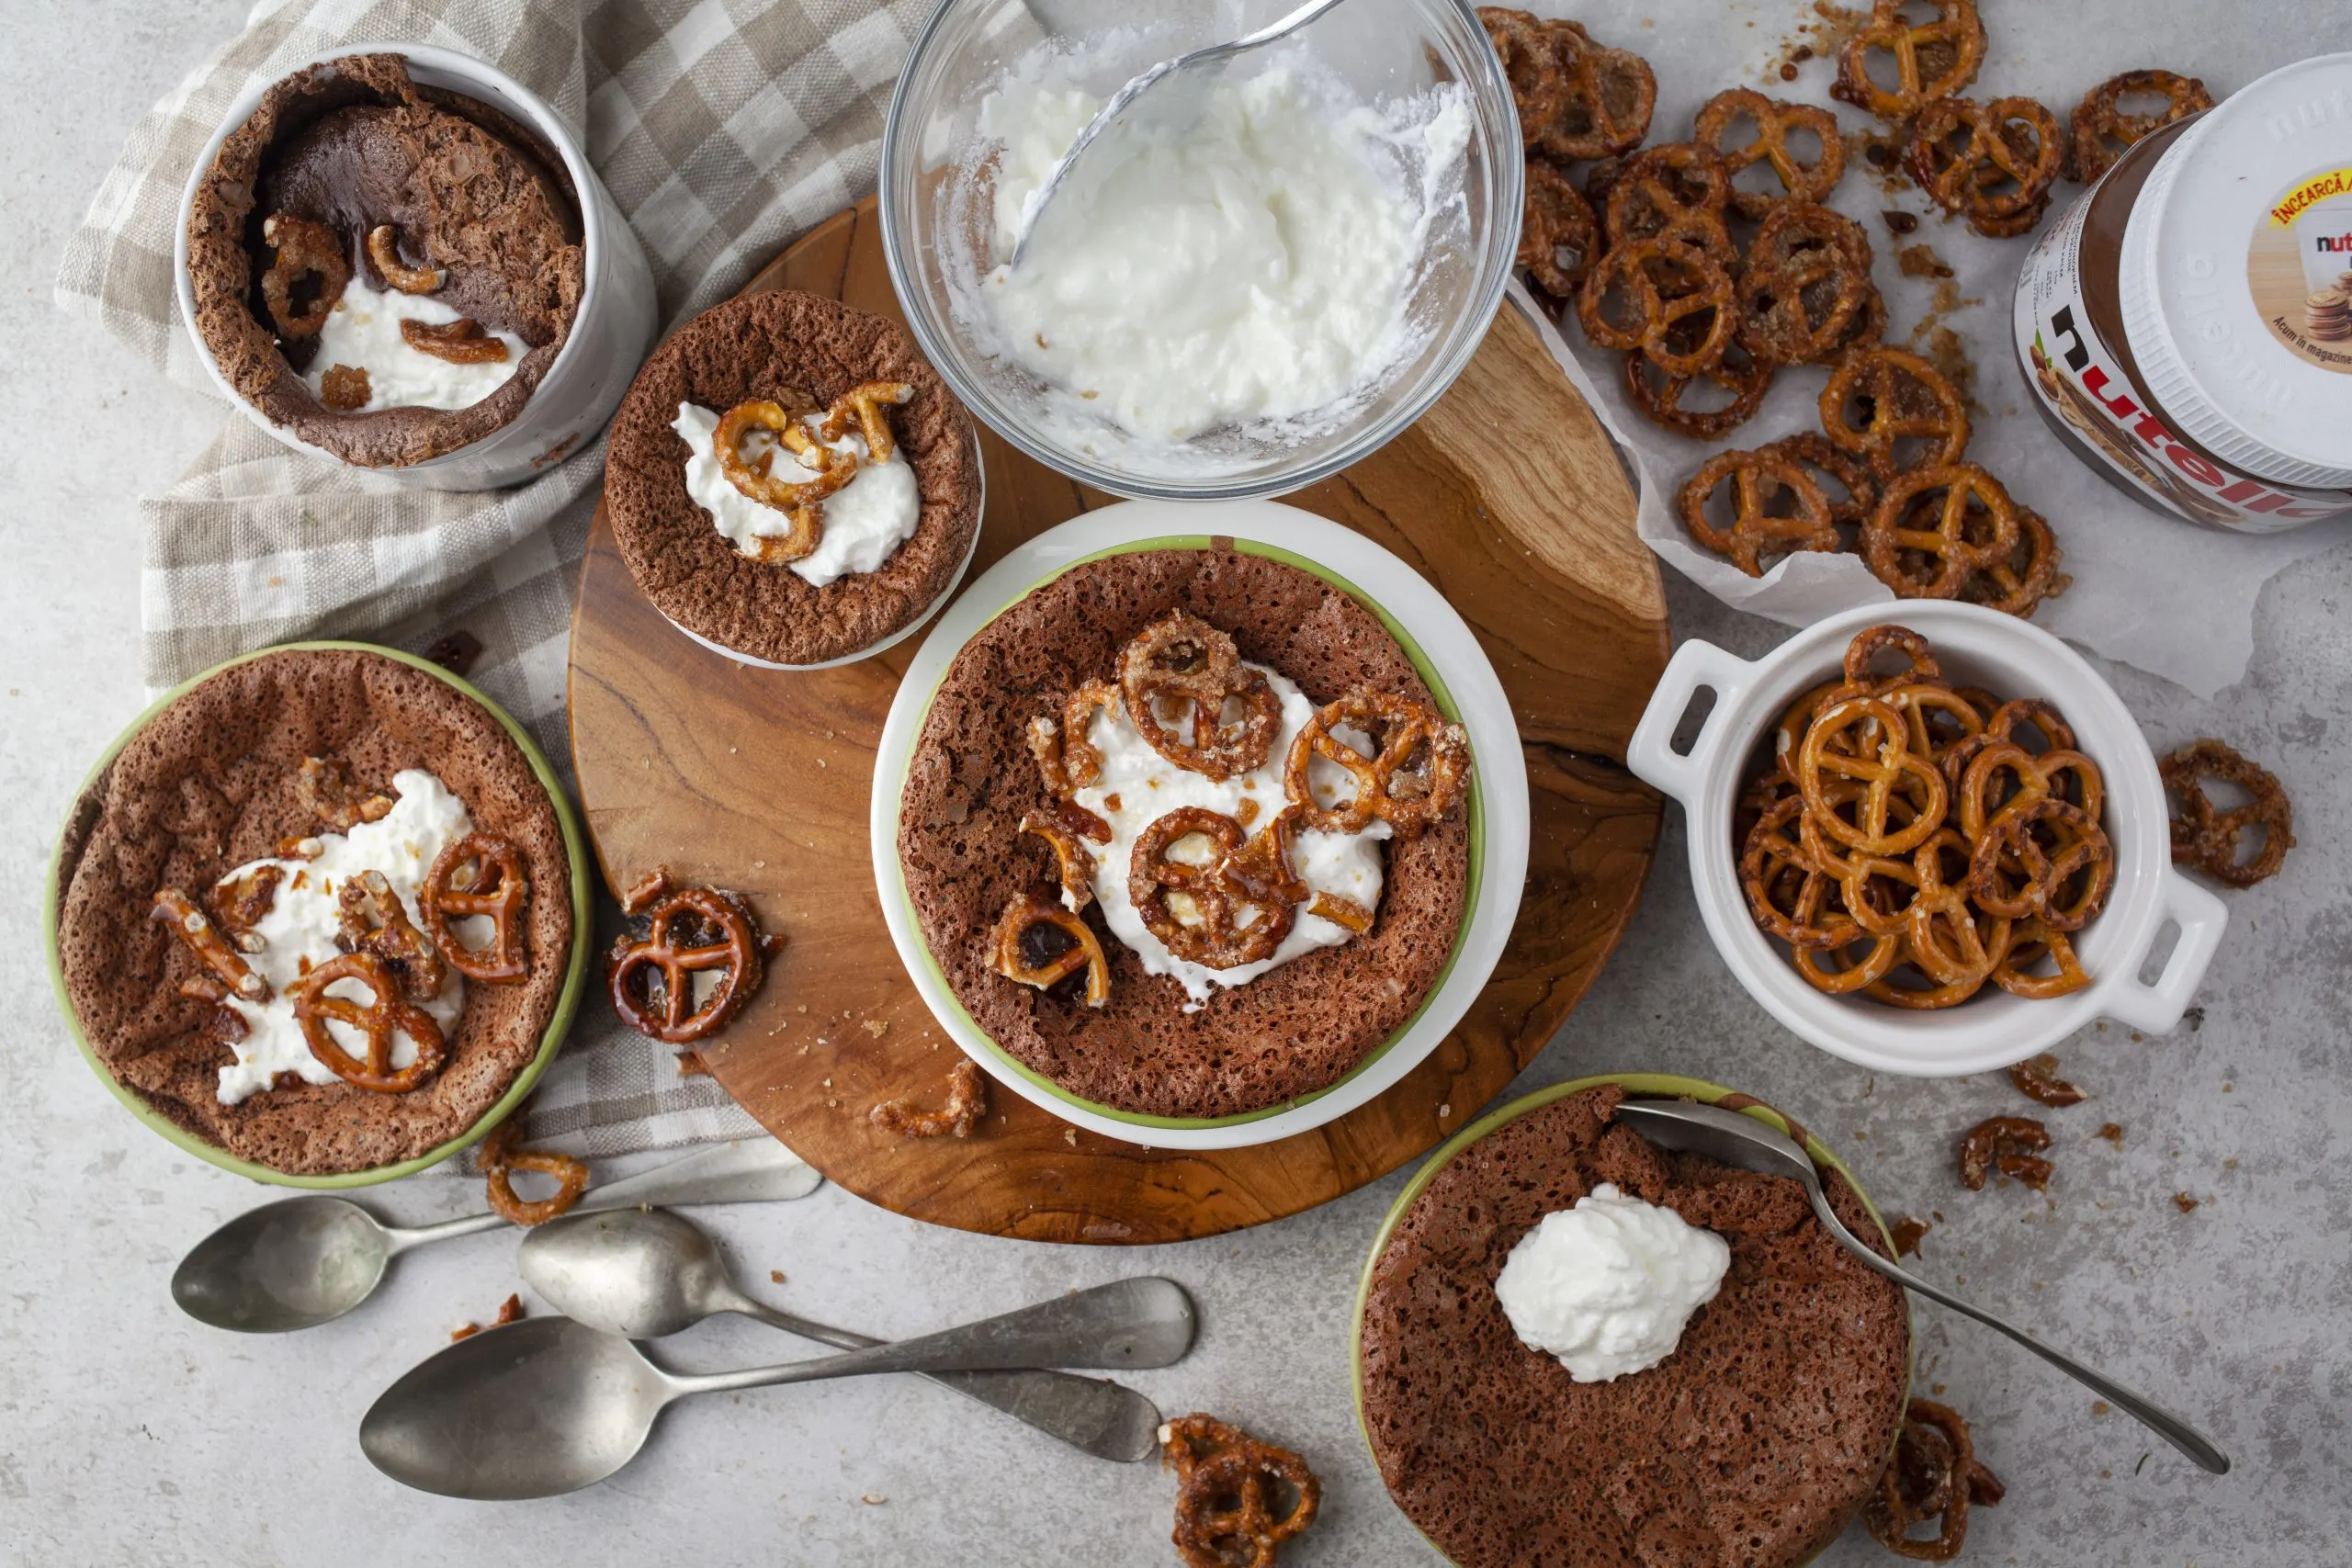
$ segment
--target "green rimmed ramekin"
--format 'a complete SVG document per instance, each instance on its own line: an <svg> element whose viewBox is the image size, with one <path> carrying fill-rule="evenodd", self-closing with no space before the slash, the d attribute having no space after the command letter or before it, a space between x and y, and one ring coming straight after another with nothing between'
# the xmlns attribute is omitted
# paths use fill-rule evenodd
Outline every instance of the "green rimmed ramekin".
<svg viewBox="0 0 2352 1568"><path fill-rule="evenodd" d="M1611 1084L1623 1089L1628 1099L1686 1099L1712 1106L1735 1097L1753 1101L1753 1097L1706 1080L1669 1074L1614 1073L1590 1076L1549 1086L1511 1101L1469 1124L1438 1148L1407 1184L1383 1219L1361 1269L1351 1321L1349 1346L1351 1390L1359 1437L1377 1470L1379 1461L1365 1421L1362 1331L1374 1269L1405 1214L1446 1166L1464 1151L1506 1125L1571 1095ZM1850 1169L1809 1132L1802 1133L1781 1112L1758 1101L1735 1109L1798 1141L1817 1168L1836 1172L1852 1187L1893 1257L1895 1248L1883 1215ZM1916 1337L1911 1331L1908 1293L1905 1292L1907 1367L1916 1356ZM1422 1538L1444 1561L1452 1562L1424 1533Z"/></svg>
<svg viewBox="0 0 2352 1568"><path fill-rule="evenodd" d="M109 744L79 784L51 856L43 893L41 927L48 967L60 1011L80 1053L110 1093L142 1123L180 1148L222 1169L266 1184L313 1190L345 1190L381 1184L430 1168L484 1137L527 1097L557 1054L577 1010L586 982L593 921L590 873L584 842L570 801L542 752L520 725L472 684L429 660L391 648L355 641L320 640L278 645L226 660L176 686L148 706ZM571 884L572 939L564 983L536 1054L503 1094L466 1132L412 1159L355 1171L316 1175L290 1174L237 1157L174 1123L118 1080L92 1047L67 993L59 941L59 920L66 876L65 854L94 808L90 790L125 748L157 715L192 689L225 671L276 654L303 651L349 651L371 654L425 671L475 703L494 717L516 744L554 806L564 840Z"/></svg>

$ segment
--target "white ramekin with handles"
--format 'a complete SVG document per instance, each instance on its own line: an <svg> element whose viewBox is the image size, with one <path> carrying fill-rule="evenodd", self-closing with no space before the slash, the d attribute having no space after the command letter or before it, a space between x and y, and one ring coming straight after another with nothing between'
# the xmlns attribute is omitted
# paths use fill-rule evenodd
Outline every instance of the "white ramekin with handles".
<svg viewBox="0 0 2352 1568"><path fill-rule="evenodd" d="M1831 1054L1874 1070L1925 1077L1953 1076L2003 1067L2032 1056L2102 1016L2155 1034L2177 1028L2217 948L2228 917L2221 901L2172 867L2165 797L2154 756L2122 700L2086 661L2055 637L2013 616L1960 603L1918 601L1860 607L1815 624L1753 663L1696 640L1681 646L1666 670L1629 747L1630 770L1684 807L1695 897L1712 939L1736 977L1759 1003L1794 1032ZM2115 848L2116 881L2104 911L2074 937L2077 953L2093 984L2063 998L2032 1001L1989 987L1965 1004L1921 1013L1815 989L1751 917L1739 876L1731 820L1742 787L1758 766L1759 743L1797 697L1838 673L1846 648L1858 631L1882 623L1910 626L1930 641L1946 679L2009 698L2040 697L2054 703L2106 779L2106 828ZM1687 751L1675 749L1674 735L1693 696L1711 690L1715 699ZM2177 937L2153 982L2140 978L2163 933L2177 927Z"/></svg>
<svg viewBox="0 0 2352 1568"><path fill-rule="evenodd" d="M339 47L293 65L243 95L218 128L191 169L178 210L175 238L175 284L181 322L195 343L196 355L222 394L263 429L288 446L335 464L344 460L273 423L229 383L194 324L194 297L188 268L187 220L198 189L229 135L249 119L268 86L313 64L357 54L399 54L406 60L413 81L490 104L533 131L561 161L580 210L584 254L583 288L568 340L516 417L476 443L415 464L362 470L410 488L457 491L492 490L527 480L589 444L609 421L653 341L659 307L649 265L639 240L571 132L547 103L498 68L457 51L418 43L363 42Z"/></svg>

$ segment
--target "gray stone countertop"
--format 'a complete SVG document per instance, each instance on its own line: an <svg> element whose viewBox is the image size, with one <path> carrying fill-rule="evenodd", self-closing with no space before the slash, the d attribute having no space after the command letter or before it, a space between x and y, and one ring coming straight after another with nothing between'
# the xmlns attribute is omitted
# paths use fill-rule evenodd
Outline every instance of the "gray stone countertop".
<svg viewBox="0 0 2352 1568"><path fill-rule="evenodd" d="M700 1400L673 1410L641 1460L595 1491L535 1505L473 1506L408 1494L367 1466L354 1434L374 1393L515 1288L511 1235L484 1235L410 1257L367 1308L310 1335L252 1340L205 1330L171 1309L165 1282L187 1246L266 1193L181 1155L123 1115L77 1057L52 1008L38 937L38 889L66 798L91 759L138 708L136 494L162 489L220 423L218 403L168 385L49 303L61 244L135 117L237 24L239 0L160 7L96 0L76 8L13 7L0 60L0 206L9 216L0 318L12 373L1 380L0 864L16 894L0 905L0 987L23 1010L0 1039L0 1143L11 1169L0 1246L0 1559L11 1564L607 1562L1085 1564L1170 1562L1167 1477L1078 1458L912 1380L869 1380ZM2064 1066L2095 1098L2052 1116L2058 1177L2046 1201L2015 1185L1965 1192L1952 1170L1957 1133L1986 1115L2030 1110L1999 1074L1939 1083L1875 1077L1829 1059L1780 1029L1730 979L1699 924L1673 810L1640 916L1593 993L1513 1092L1598 1069L1668 1070L1712 1077L1782 1104L1839 1150L1890 1213L1942 1214L1916 1264L2184 1409L2238 1457L2231 1477L2209 1479L2045 1365L1933 1304L1917 1307L1918 1377L1967 1413L2008 1500L1973 1516L1968 1562L2035 1564L2262 1565L2345 1562L2352 1418L2352 1083L2343 1036L2352 997L2352 550L2293 570L2263 593L2250 677L2210 704L2123 668L2106 668L2157 748L2214 733L2276 768L2293 795L2301 846L2278 881L2228 897L2233 919L2191 1025L2161 1039L2107 1025L2063 1044ZM1037 1247L922 1227L835 1190L764 1211L705 1211L745 1277L797 1311L887 1336L920 1331L1133 1270L1170 1273L1195 1292L1205 1329L1183 1365L1133 1380L1170 1413L1210 1408L1304 1451L1329 1481L1324 1517L1285 1564L1418 1564L1435 1561L1387 1499L1353 1427L1346 1359L1351 1301L1363 1253L1404 1173L1315 1212L1224 1239L1140 1252ZM677 1364L707 1369L807 1353L772 1330L708 1324L662 1348ZM1668 581L1676 630L1754 656L1783 635ZM474 1202L472 1184L424 1179L370 1198L390 1218L425 1220ZM1857 1528L1823 1562L1892 1562Z"/></svg>

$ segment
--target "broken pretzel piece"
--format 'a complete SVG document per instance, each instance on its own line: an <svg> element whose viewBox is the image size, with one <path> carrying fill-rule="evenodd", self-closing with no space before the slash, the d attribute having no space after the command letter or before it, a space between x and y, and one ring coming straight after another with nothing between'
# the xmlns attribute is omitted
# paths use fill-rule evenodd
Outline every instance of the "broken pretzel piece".
<svg viewBox="0 0 2352 1568"><path fill-rule="evenodd" d="M918 1111L909 1100L900 1098L875 1105L868 1114L875 1126L914 1141L946 1136L967 1139L988 1109L985 1081L977 1065L967 1057L959 1060L950 1073L948 1099L944 1110Z"/></svg>
<svg viewBox="0 0 2352 1568"><path fill-rule="evenodd" d="M1990 1170L2012 1178L2039 1191L2045 1190L2052 1174L2052 1163L2038 1156L2051 1146L2050 1134L2041 1122L2022 1117L1993 1117L1978 1124L1962 1136L1958 1152L1959 1175L1971 1190L1983 1190Z"/></svg>

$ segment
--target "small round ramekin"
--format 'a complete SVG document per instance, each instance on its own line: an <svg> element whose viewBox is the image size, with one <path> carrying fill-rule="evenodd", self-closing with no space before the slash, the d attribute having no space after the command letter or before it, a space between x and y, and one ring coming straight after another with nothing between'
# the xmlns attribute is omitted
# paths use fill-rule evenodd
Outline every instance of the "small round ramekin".
<svg viewBox="0 0 2352 1568"><path fill-rule="evenodd" d="M1820 1049L1871 1070L1944 1077L1998 1068L2030 1058L2102 1016L2155 1034L2177 1028L2217 948L2228 918L2222 901L2172 867L2166 803L2154 759L2128 707L2089 664L2054 636L2016 617L1962 603L1911 601L1861 607L1816 623L1752 664L1702 641L1683 644L1663 675L1627 751L1630 770L1683 805L1696 901L1712 940L1741 985L1781 1023ZM2115 849L2116 880L2105 910L2074 937L2076 952L2093 984L2063 998L2034 1001L1989 987L1965 1004L1922 1013L1815 989L1751 917L1738 872L1732 816L1764 736L1800 695L1836 675L1853 635L1880 623L1909 626L1928 639L1947 678L2010 698L2039 697L2053 703L2075 732L2078 748L2098 765L2107 785L2106 829ZM1672 739L1693 698L1703 690L1714 700L1687 751ZM2141 978L2166 930L2178 934L2153 981Z"/></svg>
<svg viewBox="0 0 2352 1568"><path fill-rule="evenodd" d="M554 1061L585 994L594 938L592 868L580 826L561 782L526 730L471 683L427 660L388 647L352 641L308 641L264 649L229 660L186 681L160 697L127 727L97 759L77 789L51 857L42 893L42 939L56 1003L76 1047L105 1087L137 1120L181 1149L218 1168L258 1182L299 1189L341 1190L379 1184L426 1169L480 1141L522 1104ZM572 937L563 984L535 1055L503 1095L464 1132L413 1158L382 1166L327 1174L292 1174L242 1158L195 1134L159 1112L119 1080L92 1047L68 994L59 938L70 847L87 828L84 811L92 788L127 746L161 713L190 690L227 670L275 654L311 650L349 650L376 655L419 670L447 684L487 711L513 740L552 802L563 840L571 892Z"/></svg>
<svg viewBox="0 0 2352 1568"><path fill-rule="evenodd" d="M917 990L949 1039L1000 1083L1057 1117L1104 1136L1159 1148L1213 1150L1258 1145L1322 1126L1375 1099L1427 1057L1468 1011L1503 955L1521 903L1531 836L1528 784L1508 697L1473 632L1427 579L1365 536L1315 515L1265 501L1212 504L1136 502L1089 512L1022 545L990 568L948 611L909 664L878 739L869 813L871 852L878 897L896 950ZM1214 547L1267 556L1322 578L1381 617L1447 715L1465 728L1476 754L1467 802L1470 833L1468 895L1450 960L1415 1014L1335 1084L1314 1093L1248 1112L1215 1118L1176 1118L1138 1113L1080 1098L1006 1052L972 1019L930 951L909 895L898 851L900 800L925 716L947 666L969 639L1004 610L1069 569L1100 557L1148 549Z"/></svg>
<svg viewBox="0 0 2352 1568"><path fill-rule="evenodd" d="M1462 1153L1509 1124L1571 1095L1601 1086L1615 1085L1631 1100L1689 1100L1712 1106L1736 1098L1741 1112L1798 1141L1818 1169L1840 1175L1860 1199L1890 1256L1895 1247L1883 1216L1850 1169L1815 1137L1790 1122L1781 1112L1749 1097L1706 1080L1667 1074L1612 1073L1591 1076L1549 1086L1509 1102L1464 1128L1431 1155L1396 1199L1382 1222L1362 1266L1351 1320L1349 1352L1351 1393L1359 1435L1376 1467L1378 1459L1364 1416L1363 1327L1375 1269L1403 1218L1444 1168ZM1909 1320L1909 1295L1903 1292L1907 1325ZM1915 1338L1906 1355L1916 1358Z"/></svg>
<svg viewBox="0 0 2352 1568"><path fill-rule="evenodd" d="M638 239L570 130L547 103L499 69L467 54L433 45L389 42L344 45L293 66L243 96L198 156L179 204L174 243L175 288L181 321L194 344L197 357L220 391L258 426L288 446L340 466L345 460L273 423L227 380L194 323L194 294L188 268L187 223L195 195L227 138L251 117L269 85L311 65L359 54L402 55L414 82L486 102L531 130L561 161L582 217L584 285L566 343L515 418L473 444L414 464L362 470L410 488L453 491L492 490L527 481L587 446L609 421L654 339L659 309L649 264Z"/></svg>

